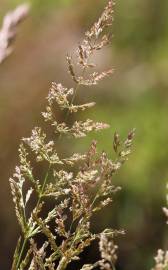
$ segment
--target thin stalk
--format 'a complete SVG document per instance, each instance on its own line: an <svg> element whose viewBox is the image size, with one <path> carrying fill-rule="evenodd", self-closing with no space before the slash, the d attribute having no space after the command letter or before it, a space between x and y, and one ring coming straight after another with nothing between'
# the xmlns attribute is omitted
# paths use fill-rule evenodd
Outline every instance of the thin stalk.
<svg viewBox="0 0 168 270"><path fill-rule="evenodd" d="M19 257L17 262L16 269L18 269L20 265L23 253L25 249L26 243L27 245L28 238L26 237L23 242Z"/></svg>
<svg viewBox="0 0 168 270"><path fill-rule="evenodd" d="M112 270L116 270L115 265L112 263L111 262L112 266Z"/></svg>
<svg viewBox="0 0 168 270"><path fill-rule="evenodd" d="M78 82L74 90L74 94L71 100L70 105L70 107L73 103L76 97L77 91L80 85ZM68 110L65 117L65 121L66 121L69 115L70 111Z"/></svg>
<svg viewBox="0 0 168 270"><path fill-rule="evenodd" d="M64 256L63 256L58 265L57 269L55 270L62 270L66 269L68 262L66 257Z"/></svg>
<svg viewBox="0 0 168 270"><path fill-rule="evenodd" d="M74 94L71 100L70 105L72 105L76 97L77 91L79 89L80 85L79 81L77 84L76 82L76 86L74 90ZM65 117L65 121L66 121L69 115L69 110L68 110ZM84 76L86 69L86 67L85 67L82 72L82 76Z"/></svg>
<svg viewBox="0 0 168 270"><path fill-rule="evenodd" d="M37 204L37 208L39 206L42 196L42 195L44 191L44 189L46 185L48 178L51 166L51 162L49 165L49 167L45 176L43 184L40 192L39 197Z"/></svg>
<svg viewBox="0 0 168 270"><path fill-rule="evenodd" d="M39 198L38 199L36 208L37 207L38 207L40 203L44 189L48 179L49 173L51 166L51 164L49 164L49 167L45 176L41 191L40 192ZM23 242L22 246L18 260L16 269L18 269L21 261L24 250L28 240L28 238L26 237Z"/></svg>
<svg viewBox="0 0 168 270"><path fill-rule="evenodd" d="M76 95L78 89L80 84L78 83L77 82L75 89L74 90L74 94L71 100L70 105L70 107L73 103L75 99ZM65 123L69 115L70 111L68 109L65 116ZM62 133L60 133L58 139L60 139L62 135Z"/></svg>

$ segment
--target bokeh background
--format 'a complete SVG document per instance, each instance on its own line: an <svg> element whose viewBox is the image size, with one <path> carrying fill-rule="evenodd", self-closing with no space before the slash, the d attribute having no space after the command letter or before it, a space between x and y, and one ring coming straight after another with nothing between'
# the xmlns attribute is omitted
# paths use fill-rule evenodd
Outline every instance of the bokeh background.
<svg viewBox="0 0 168 270"><path fill-rule="evenodd" d="M111 129L100 134L93 134L86 139L78 140L59 146L64 152L79 151L86 149L93 137L98 140L100 149L105 149L111 156L112 148L112 137L116 130L124 137L132 127L136 128L136 137L132 155L127 163L115 178L115 183L123 187L122 191L116 196L112 206L102 213L93 224L95 230L101 229L105 226L117 228L125 228L127 235L119 239L119 261L116 269L134 270L151 269L153 262L153 258L158 248L166 248L167 240L165 218L161 208L166 204L166 183L168 176L168 90L168 19L167 15L168 5L168 0L118 0L116 4L115 17L113 28L113 42L112 47L105 50L98 56L97 61L102 69L112 66L117 70L113 76L95 88L79 92L78 101L94 100L98 103L96 109L88 111L85 116L111 123ZM32 9L29 17L20 28L19 35L16 41L14 52L0 68L0 207L0 269L7 270L10 266L19 230L14 211L8 179L12 174L18 159L18 147L20 138L29 136L31 129L41 123L40 112L44 109L46 97L51 81L62 82L67 85L71 84L67 71L65 56L67 52L71 52L82 38L82 33L96 20L107 1L99 0L32 0ZM5 0L0 0L0 20L8 10L13 8L23 1ZM94 259L93 250L84 254L88 261Z"/></svg>

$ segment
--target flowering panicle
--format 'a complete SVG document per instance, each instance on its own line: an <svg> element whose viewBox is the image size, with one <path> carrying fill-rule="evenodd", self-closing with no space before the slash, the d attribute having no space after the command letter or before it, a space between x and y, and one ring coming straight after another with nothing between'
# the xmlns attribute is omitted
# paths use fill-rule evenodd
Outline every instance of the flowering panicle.
<svg viewBox="0 0 168 270"><path fill-rule="evenodd" d="M25 213L26 199L24 199L23 192L23 185L25 181L25 179L22 174L20 168L21 167L16 167L15 172L13 176L13 180L12 178L10 178L10 182L12 194L13 196L13 200L15 204L15 209L17 218L22 229L23 233L26 233L26 226ZM30 199L30 196L29 197ZM28 202L28 199L27 200Z"/></svg>
<svg viewBox="0 0 168 270"><path fill-rule="evenodd" d="M106 233L102 232L100 235L99 249L100 251L102 260L101 260L99 264L100 264L100 268L103 270L109 270L114 268L115 263L117 259L116 251L118 248L114 243L113 238L113 234L111 235L107 235Z"/></svg>
<svg viewBox="0 0 168 270"><path fill-rule="evenodd" d="M92 26L90 30L85 33L85 37L83 41L79 45L77 51L76 56L78 60L78 65L81 66L82 70L82 75L77 75L74 66L72 58L72 56L68 55L67 57L68 69L71 76L74 82L81 85L92 86L90 85L95 85L101 80L112 73L113 73L113 70L111 69L101 73L95 72L91 73L88 78L84 76L87 69L94 68L96 67L95 63L91 63L91 58L93 54L101 49L110 43L110 34L105 34L101 36L101 35L105 28L106 28L112 25L113 17L113 8L115 4L113 0L112 0L108 2L108 4L104 10L104 11L97 22Z"/></svg>
<svg viewBox="0 0 168 270"><path fill-rule="evenodd" d="M67 55L67 59L68 69L70 74L73 80L76 84L81 85L88 86L97 85L99 81L103 80L104 78L109 76L109 75L113 74L113 69L110 69L106 71L100 73L96 72L94 72L91 74L90 74L88 78L84 78L84 76L77 76L74 70L74 65L72 63L72 57L68 56ZM85 73L87 69L88 68L92 66L92 67L96 67L95 66L94 64L91 64L85 66L83 63L83 72L81 73Z"/></svg>
<svg viewBox="0 0 168 270"><path fill-rule="evenodd" d="M56 150L55 152L54 145L55 147L54 141L50 141L47 143L45 143L46 135L43 131L42 133L42 129L37 127L32 130L32 134L30 138L24 138L23 141L27 143L30 147L33 152L37 155L37 161L41 161L45 160L52 164L62 164L62 163L58 156Z"/></svg>
<svg viewBox="0 0 168 270"><path fill-rule="evenodd" d="M112 202L112 196L121 189L113 184L113 176L127 159L131 151L134 134L134 130L130 132L125 140L121 141L118 134L115 132L113 146L117 157L114 161L110 159L104 151L100 153L97 150L97 142L93 141L87 152L83 153L73 153L70 157L66 157L57 153L57 135L50 141L47 134L40 127L36 127L32 130L31 137L23 139L19 149L20 164L16 168L16 172L10 180L12 193L17 217L22 230L22 241L19 240L14 259L12 270L37 270L41 269L46 270L64 270L70 262L80 259L80 255L86 247L90 245L93 240L100 240L100 251L102 259L94 264L83 265L82 270L89 270L99 266L102 269L112 269L116 259L115 251L116 247L113 242L113 237L119 233L113 230L107 229L102 232L95 234L91 232L91 219L95 212L99 211L107 205ZM83 69L82 76L77 76L75 72L71 56L67 57L69 71L76 85L74 88L66 88L61 84L53 83L48 95L46 111L42 114L49 127L53 127L60 140L63 134L68 137L81 138L93 131L97 131L110 127L106 124L88 119L83 121L74 121L71 126L68 125L67 118L70 113L75 113L79 111L83 111L94 106L94 102L79 105L74 103L76 92L80 84L87 85L93 85L112 73L112 70L100 73L94 72L84 78L85 70L96 67L90 62L90 58L95 51L99 51L104 46L109 44L109 34L101 35L104 29L112 24L113 5L113 1L109 0L106 8L98 21L85 35L85 39L79 46L77 52L78 63ZM28 158L33 155L43 170L47 168L45 175L43 179L39 179L35 176L34 169ZM59 124L54 113L56 105L61 111L65 111L66 117L65 122ZM46 240L42 246L38 247L36 236L40 234L44 236ZM53 201L55 206L50 209L46 215L43 214L48 200ZM32 204L27 207L27 205L33 196Z"/></svg>
<svg viewBox="0 0 168 270"><path fill-rule="evenodd" d="M84 154L74 153L73 155L67 158L63 159L64 164L68 165L73 166L77 163L81 161L84 161L86 158L86 154Z"/></svg>
<svg viewBox="0 0 168 270"><path fill-rule="evenodd" d="M151 269L154 270L167 270L168 268L168 250L164 251L161 249L160 248L157 252L157 254L154 258L155 262L155 267ZM167 219L168 217L168 211L167 207L164 207L163 210L166 216ZM168 195L166 195L167 205L168 203ZM168 187L168 183L166 187L167 189ZM167 223L168 225L168 220Z"/></svg>
<svg viewBox="0 0 168 270"><path fill-rule="evenodd" d="M19 6L14 10L10 12L5 16L3 20L2 27L0 30L0 63L1 63L11 54L12 50L12 44L15 38L17 32L17 28L20 23L26 18L29 12L29 8L30 8L28 4L23 4Z"/></svg>
<svg viewBox="0 0 168 270"><path fill-rule="evenodd" d="M38 249L36 244L32 238L30 242L31 247L30 248L30 252L33 253L33 258L30 265L29 269L31 270L32 269L44 269L43 264L44 266L44 259L46 255L46 252L45 251L47 247L48 243L46 241L40 249Z"/></svg>
<svg viewBox="0 0 168 270"><path fill-rule="evenodd" d="M95 102L88 103L80 105L75 105L68 99L74 95L74 90L73 88L69 89L63 87L62 84L57 84L54 82L53 82L47 98L48 102L48 106L46 108L46 112L42 113L43 116L46 121L51 121L54 117L52 110L52 106L54 102L58 105L61 110L67 109L70 113L74 113L79 111L79 110L83 111L94 106L95 104Z"/></svg>
<svg viewBox="0 0 168 270"><path fill-rule="evenodd" d="M155 266L152 270L167 270L168 268L168 251L164 251L160 249L159 249L157 253L157 256L155 258L156 265Z"/></svg>
<svg viewBox="0 0 168 270"><path fill-rule="evenodd" d="M55 116L53 110L53 104L54 102L58 105L61 110L67 109L70 113L79 111L80 110L84 111L85 110L94 106L96 104L93 102L81 105L73 105L71 101L67 98L73 95L74 91L73 89L67 90L69 89L65 88L60 84L53 83L48 96L47 98L48 102L48 106L46 108L46 112L43 112L42 114L46 122L49 122L54 128L55 133L70 135L76 138L78 138L86 136L88 132L101 130L110 126L108 125L103 123L95 122L92 120L88 119L85 121L75 121L72 127L68 127L66 123L58 123L55 118ZM36 132L37 134L37 130L36 128ZM39 130L38 133L40 133Z"/></svg>
<svg viewBox="0 0 168 270"><path fill-rule="evenodd" d="M72 126L73 127L69 127L64 123L62 123L58 124L55 120L52 124L53 127L54 125L54 129L55 133L60 134L68 135L69 137L80 138L87 136L88 133L94 131L100 131L104 129L109 128L109 125L105 123L99 122L94 122L93 120L89 119L88 119L84 121L75 121Z"/></svg>

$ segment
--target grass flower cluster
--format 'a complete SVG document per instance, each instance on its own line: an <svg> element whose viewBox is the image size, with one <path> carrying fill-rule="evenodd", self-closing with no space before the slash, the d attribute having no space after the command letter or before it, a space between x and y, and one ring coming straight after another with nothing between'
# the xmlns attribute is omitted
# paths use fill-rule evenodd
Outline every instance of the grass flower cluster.
<svg viewBox="0 0 168 270"><path fill-rule="evenodd" d="M104 10L98 21L85 34L84 39L78 47L74 59L71 55L67 55L67 62L68 70L75 86L72 88L68 88L59 83L53 82L47 98L47 104L45 112L42 113L44 120L55 135L53 140L50 140L48 135L39 127L33 128L30 138L23 138L19 151L20 164L16 167L15 172L10 182L16 214L21 230L22 234L18 241L13 262L12 270L20 270L27 269L31 270L48 269L64 270L73 261L80 259L80 255L86 247L90 245L92 241L99 240L100 260L94 264L83 265L82 269L90 270L98 266L102 269L112 269L116 259L116 247L113 241L114 236L124 231L115 231L112 229L106 229L99 233L92 233L91 228L91 217L96 213L112 202L112 197L121 188L114 186L112 179L114 174L118 171L127 158L130 153L134 135L134 131L131 131L122 143L117 132L114 136L114 140L113 145L116 156L115 161L110 160L105 152L99 153L97 149L97 142L93 141L87 151L81 154L75 153L68 157L60 157L57 151L57 143L65 136L69 138L81 138L93 131L100 131L109 127L107 123L95 122L89 118L84 121L75 121L70 127L67 122L68 116L95 106L95 102L91 102L84 104L75 104L75 98L77 90L81 85L86 86L93 86L106 77L113 73L112 69L99 73L95 71L96 65L90 61L94 53L99 52L102 48L110 43L110 35L102 32L112 24L114 2L110 0ZM31 161L30 157L35 158L35 162L39 163L47 169L44 179L37 179L34 173L34 162ZM59 123L55 115L55 107L65 112L65 122ZM53 200L55 206L49 210L46 216L42 213L48 200ZM36 238L39 235L44 235L45 240L41 247L38 246ZM31 210L29 205L32 198L33 200L33 207Z"/></svg>
<svg viewBox="0 0 168 270"><path fill-rule="evenodd" d="M168 250L165 250L165 251L161 249L160 248L157 252L157 254L154 259L155 261L155 267L151 269L154 270L167 270L168 268ZM166 218L168 218L168 208L166 207L164 207L163 209L164 215L165 213ZM168 195L166 196L167 204L168 206ZM167 187L168 189L168 184ZM168 222L167 223L168 225Z"/></svg>
<svg viewBox="0 0 168 270"><path fill-rule="evenodd" d="M47 98L47 104L42 116L47 126L47 132L40 127L34 127L29 138L23 138L19 148L19 163L10 179L10 183L16 215L21 231L15 251L11 270L65 270L72 262L80 260L82 252L95 241L99 245L100 259L94 263L83 265L80 270L91 270L95 268L103 270L114 270L117 259L115 237L119 234L124 234L123 230L115 230L111 228L106 228L102 231L96 233L92 232L91 220L93 216L111 203L116 192L120 191L121 187L113 185L113 177L127 160L131 152L135 130L130 131L125 140L121 140L119 134L115 133L113 139L113 149L116 155L115 160L111 160L105 152L98 151L97 141L92 141L90 146L85 153L74 153L68 157L57 151L60 140L65 137L69 139L81 139L91 132L103 130L109 128L108 124L87 119L85 121L77 120L70 125L68 121L69 116L94 107L96 103L90 102L83 104L76 104L75 97L80 86L89 87L96 85L102 80L113 73L113 69L108 69L99 73L96 69L96 65L92 60L94 54L99 52L102 48L110 44L111 38L109 28L112 24L114 5L113 0L109 0L107 5L98 20L85 34L84 39L78 46L73 56L68 53L66 57L67 63L67 69L72 79L73 87L68 88L61 83L52 82ZM29 5L22 5L7 15L4 19L2 28L0 32L0 64L11 53L13 38L15 37L18 24L28 15ZM168 270L168 251L159 250L155 258L155 267L151 270ZM56 116L56 108L65 114L65 122L59 122ZM36 166L46 173L43 178L37 177ZM168 218L168 208L162 208ZM39 236L41 240L39 245Z"/></svg>

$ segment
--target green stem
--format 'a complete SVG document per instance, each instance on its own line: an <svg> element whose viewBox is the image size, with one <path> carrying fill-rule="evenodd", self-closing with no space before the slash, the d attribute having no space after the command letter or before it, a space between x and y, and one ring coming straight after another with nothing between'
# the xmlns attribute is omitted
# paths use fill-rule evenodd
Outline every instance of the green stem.
<svg viewBox="0 0 168 270"><path fill-rule="evenodd" d="M27 240L29 239L25 238L23 242L19 257L17 262L16 269L18 269L20 265L23 253L25 249L26 243L27 245Z"/></svg>
<svg viewBox="0 0 168 270"><path fill-rule="evenodd" d="M63 270L67 267L68 261L67 263L67 258L64 256L63 256L60 261L58 266L56 270Z"/></svg>
<svg viewBox="0 0 168 270"><path fill-rule="evenodd" d="M116 270L115 266L112 262L112 270Z"/></svg>
<svg viewBox="0 0 168 270"><path fill-rule="evenodd" d="M40 192L37 204L37 208L39 206L42 196L42 195L44 191L44 189L48 179L49 173L51 166L51 164L50 164L47 172L45 176L45 178ZM20 253L17 263L16 269L17 269L19 268L22 257L25 247L27 243L28 238L26 237L23 242L23 243Z"/></svg>
<svg viewBox="0 0 168 270"><path fill-rule="evenodd" d="M50 170L51 166L51 164L49 164L49 167L45 176L45 178L40 192L39 197L37 204L37 208L39 205L41 200L44 190L45 187L47 182Z"/></svg>

